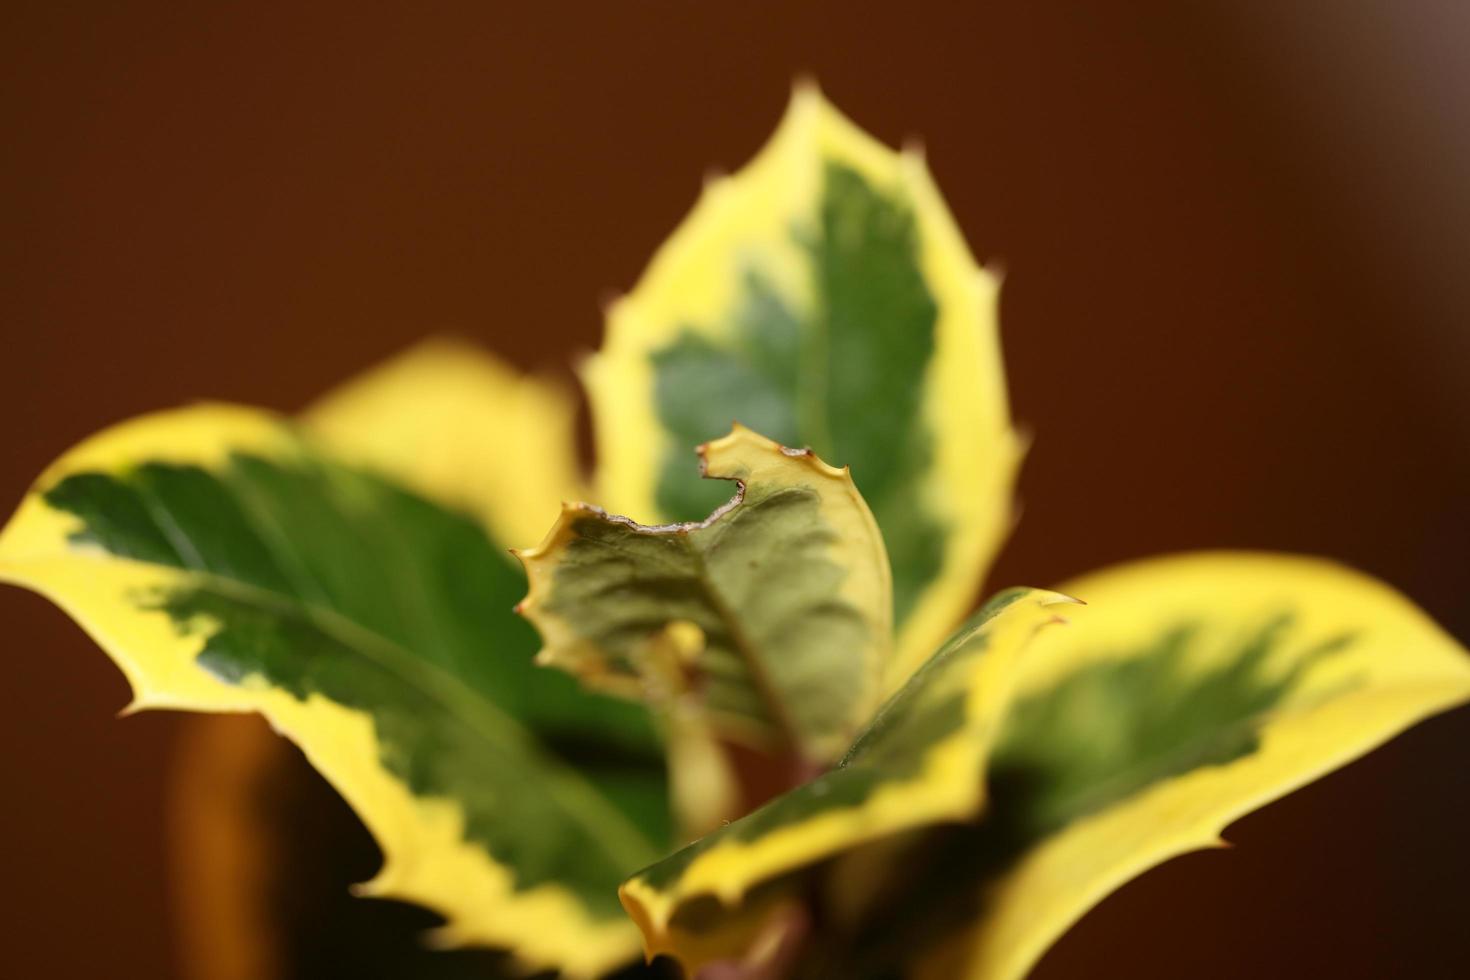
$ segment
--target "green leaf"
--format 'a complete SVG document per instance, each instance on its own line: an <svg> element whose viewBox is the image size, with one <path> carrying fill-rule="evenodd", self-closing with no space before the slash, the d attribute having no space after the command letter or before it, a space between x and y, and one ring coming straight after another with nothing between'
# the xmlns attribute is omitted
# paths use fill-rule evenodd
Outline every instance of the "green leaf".
<svg viewBox="0 0 1470 980"><path fill-rule="evenodd" d="M834 759L877 704L879 677L890 648L888 569L878 529L846 471L830 468L809 452L789 450L738 425L728 436L700 448L705 476L739 482L740 494L701 523L645 527L586 505L568 505L540 547L521 553L532 587L521 608L544 635L542 662L561 666L594 684L638 697L672 667L691 674L686 684L717 731L731 738L787 750L818 763ZM664 651L675 664L652 663Z"/></svg>
<svg viewBox="0 0 1470 980"><path fill-rule="evenodd" d="M1227 823L1372 749L1417 721L1470 699L1470 664L1463 650L1408 601L1380 583L1327 562L1276 555L1209 553L1151 560L1102 572L1062 586L1088 604L1069 608L1066 626L1036 632L1054 593L1004 595L930 661L882 711L838 768L638 874L622 886L623 902L643 930L647 947L694 966L755 956L779 929L784 906L815 894L828 896L798 975L1006 980L1025 976L1048 946L1094 903L1141 871L1184 851L1217 845ZM957 729L953 691L972 691ZM823 875L824 891L795 877L804 868ZM841 891L860 883L863 897L854 900Z"/></svg>
<svg viewBox="0 0 1470 980"><path fill-rule="evenodd" d="M781 879L818 862L915 827L973 818L985 807L984 762L1000 729L1018 659L1042 626L1058 621L1056 605L1074 601L1058 593L1014 589L991 600L883 705L835 768L633 876L622 888L623 903L643 931L648 954L670 954L692 972L712 960L738 957L757 929L754 922L781 900Z"/></svg>
<svg viewBox="0 0 1470 980"><path fill-rule="evenodd" d="M523 575L465 498L448 507L422 494L435 481L415 462L403 462L403 483L389 477L394 458L381 438L349 438L348 415L365 424L415 400L404 378L466 388L459 418L430 412L441 426L483 424L499 394L502 408L525 403L495 385L508 371L481 363L455 382L434 367L440 353L423 351L354 392L351 405L328 403L311 416L323 435L305 438L266 412L209 405L144 417L98 435L66 455L45 473L0 538L0 577L45 593L74 616L118 662L134 687L134 706L260 712L300 746L361 816L385 852L385 867L365 891L420 902L445 915L441 941L509 946L529 965L588 977L615 966L636 951L636 931L620 916L615 889L627 872L654 858L670 836L661 746L646 711L629 703L587 692L562 673L533 667L534 632L511 611L524 589ZM538 458L505 455L499 465L537 483ZM501 414L493 428L475 430L486 456L512 421ZM329 443L373 468L343 464L321 447ZM425 427L416 446L453 441Z"/></svg>
<svg viewBox="0 0 1470 980"><path fill-rule="evenodd" d="M610 509L646 520L697 520L718 503L717 491L696 481L683 462L690 447L723 433L734 420L850 468L885 535L892 567L898 650L884 687L891 692L926 658L975 600L982 575L1010 524L1012 484L1021 449L1009 419L994 316L998 283L975 264L917 152L894 153L860 132L810 88L802 88L768 147L736 176L711 182L696 208L656 256L635 290L610 308L605 346L585 368L599 447L599 494Z"/></svg>
<svg viewBox="0 0 1470 980"><path fill-rule="evenodd" d="M1062 587L1089 603L1073 615L1070 627L1042 634L1020 667L1005 729L988 765L992 805L978 829L957 835L931 858L929 876L907 867L911 891L894 897L882 926L889 943L931 934L953 914L968 913L972 923L932 956L921 976L997 980L1024 976L1050 944L1096 902L1140 872L1177 854L1223 844L1220 834L1231 821L1373 749L1411 724L1470 699L1470 664L1463 650L1412 604L1377 581L1326 562L1275 555L1208 553L1150 560L1090 575ZM859 950L855 957L881 966L876 950Z"/></svg>

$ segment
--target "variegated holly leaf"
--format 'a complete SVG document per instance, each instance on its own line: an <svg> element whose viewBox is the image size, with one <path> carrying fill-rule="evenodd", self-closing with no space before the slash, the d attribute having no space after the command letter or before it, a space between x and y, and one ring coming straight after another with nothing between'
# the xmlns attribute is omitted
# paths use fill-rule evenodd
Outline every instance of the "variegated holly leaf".
<svg viewBox="0 0 1470 980"><path fill-rule="evenodd" d="M808 451L789 449L738 425L728 435L699 448L705 477L738 482L738 494L702 522L646 527L587 505L568 505L541 545L521 553L531 585L521 610L539 628L544 640L541 661L563 667L594 685L635 696L648 696L651 684L665 690L651 699L693 698L718 733L821 764L838 756L878 702L879 676L890 652L890 584L882 537L847 471L834 469ZM667 683L668 674L682 672L685 680Z"/></svg>
<svg viewBox="0 0 1470 980"><path fill-rule="evenodd" d="M1104 896L1144 870L1183 852L1222 845L1221 833L1230 822L1365 753L1425 717L1470 700L1470 662L1464 650L1408 601L1377 581L1327 562L1276 555L1222 553L1160 558L1098 573L1062 586L1088 604L1072 612L1068 629L1044 632L1020 664L1004 730L989 762L991 806L983 822L926 849L928 874L912 856L904 869L905 888L895 890L849 955L874 971L903 962L961 917L969 926L942 944L919 973L924 977L1005 980L1024 976L1051 943Z"/></svg>
<svg viewBox="0 0 1470 980"><path fill-rule="evenodd" d="M998 733L1020 656L1044 625L1060 621L1056 607L1074 601L1058 593L1014 589L991 600L882 706L835 768L630 878L621 889L624 905L643 931L648 955L668 954L693 971L713 960L741 958L765 922L786 903L786 878L826 859L915 827L973 818L986 805L982 765Z"/></svg>
<svg viewBox="0 0 1470 980"><path fill-rule="evenodd" d="M802 87L769 145L736 176L711 181L695 209L657 254L634 291L610 307L604 348L585 366L599 453L599 498L609 509L645 520L698 520L719 502L719 491L697 481L684 462L690 447L721 434L736 419L790 446L810 446L821 458L850 467L883 532L892 564L898 649L885 687L891 691L932 651L974 603L983 573L1011 522L1011 493L1021 447L1009 419L996 327L997 279L977 267L917 151L892 152L845 120L814 88Z"/></svg>
<svg viewBox="0 0 1470 980"><path fill-rule="evenodd" d="M429 347L359 383L309 413L304 430L260 410L210 405L146 416L106 431L68 453L44 473L0 537L0 577L44 593L74 617L113 657L134 687L134 707L260 712L297 744L352 805L383 847L385 866L364 891L422 903L445 915L439 941L511 947L528 966L591 977L636 954L637 934L618 908L617 883L660 853L670 835L661 747L646 711L626 702L586 692L563 673L533 667L535 633L511 611L525 584L501 537L524 519L500 508L521 503L517 483L554 496L573 489L569 412L551 407L557 394L466 351Z"/></svg>

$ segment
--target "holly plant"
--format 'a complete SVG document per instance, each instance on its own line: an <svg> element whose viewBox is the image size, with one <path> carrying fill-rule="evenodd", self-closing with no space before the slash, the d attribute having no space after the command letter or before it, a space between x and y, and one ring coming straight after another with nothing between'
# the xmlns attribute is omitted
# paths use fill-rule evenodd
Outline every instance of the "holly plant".
<svg viewBox="0 0 1470 980"><path fill-rule="evenodd" d="M1454 640L1390 587L1328 561L1272 554L1202 552L1129 563L1047 589L1009 588L973 610L984 573L1013 522L1012 488L1024 447L1009 417L996 325L998 279L975 264L919 153L889 151L803 87L768 145L737 175L713 180L630 294L610 306L603 348L583 364L598 465L584 476L575 447L573 394L460 343L433 341L349 383L294 418L236 405L202 404L128 420L83 442L44 471L0 537L0 577L49 596L103 647L131 682L135 708L259 713L298 747L362 818L385 858L363 893L416 902L443 916L432 942L505 949L520 968L593 978L649 959L703 977L1020 977L1083 912L1130 878L1178 853L1215 846L1231 820L1361 755L1419 720L1470 699L1470 663Z"/></svg>

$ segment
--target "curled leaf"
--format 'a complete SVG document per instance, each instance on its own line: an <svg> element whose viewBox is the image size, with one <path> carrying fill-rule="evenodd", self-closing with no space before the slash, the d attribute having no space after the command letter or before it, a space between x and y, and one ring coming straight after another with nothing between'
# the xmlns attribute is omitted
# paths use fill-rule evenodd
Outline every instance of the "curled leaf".
<svg viewBox="0 0 1470 980"><path fill-rule="evenodd" d="M810 86L799 87L777 132L754 160L731 177L712 180L688 218L660 249L633 291L610 307L604 346L585 366L599 453L599 494L607 507L642 520L698 520L719 501L684 465L688 448L722 434L735 418L786 444L811 446L823 459L850 467L884 534L892 563L898 645L885 687L893 691L933 650L977 600L981 578L1012 521L1012 487L1022 448L1010 422L997 333L998 279L975 264L918 151L893 152L857 128Z"/></svg>
<svg viewBox="0 0 1470 980"><path fill-rule="evenodd" d="M702 522L646 527L587 505L568 505L540 546L520 553L531 585L521 610L543 634L542 662L567 669L593 685L638 697L652 678L668 674L668 651L689 676L684 688L725 736L790 749L816 762L834 759L873 710L890 647L890 585L882 538L847 471L829 467L809 451L788 449L739 425L726 436L700 448L705 476L739 482L739 493Z"/></svg>

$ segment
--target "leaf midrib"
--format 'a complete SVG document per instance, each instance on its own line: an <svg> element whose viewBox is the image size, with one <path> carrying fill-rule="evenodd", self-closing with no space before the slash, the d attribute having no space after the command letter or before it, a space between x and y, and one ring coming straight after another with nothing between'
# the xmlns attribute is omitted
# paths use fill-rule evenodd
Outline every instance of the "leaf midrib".
<svg viewBox="0 0 1470 980"><path fill-rule="evenodd" d="M696 579L715 613L724 621L733 646L747 667L753 686L766 707L767 713L780 731L784 742L796 752L805 752L798 728L785 703L778 695L777 689L752 641L746 635L735 612L724 600L709 574L705 551L691 535L687 544L697 567Z"/></svg>
<svg viewBox="0 0 1470 980"><path fill-rule="evenodd" d="M221 595L273 613L295 616L326 632L426 696L442 704L490 744L518 744L547 767L549 793L574 821L593 829L592 838L606 841L614 859L632 869L656 859L661 851L637 827L574 768L543 749L534 735L478 691L392 640L333 609L204 569L183 568L150 561L121 557L102 549L65 551L53 556L64 560L124 564L163 570L173 575L191 578Z"/></svg>

